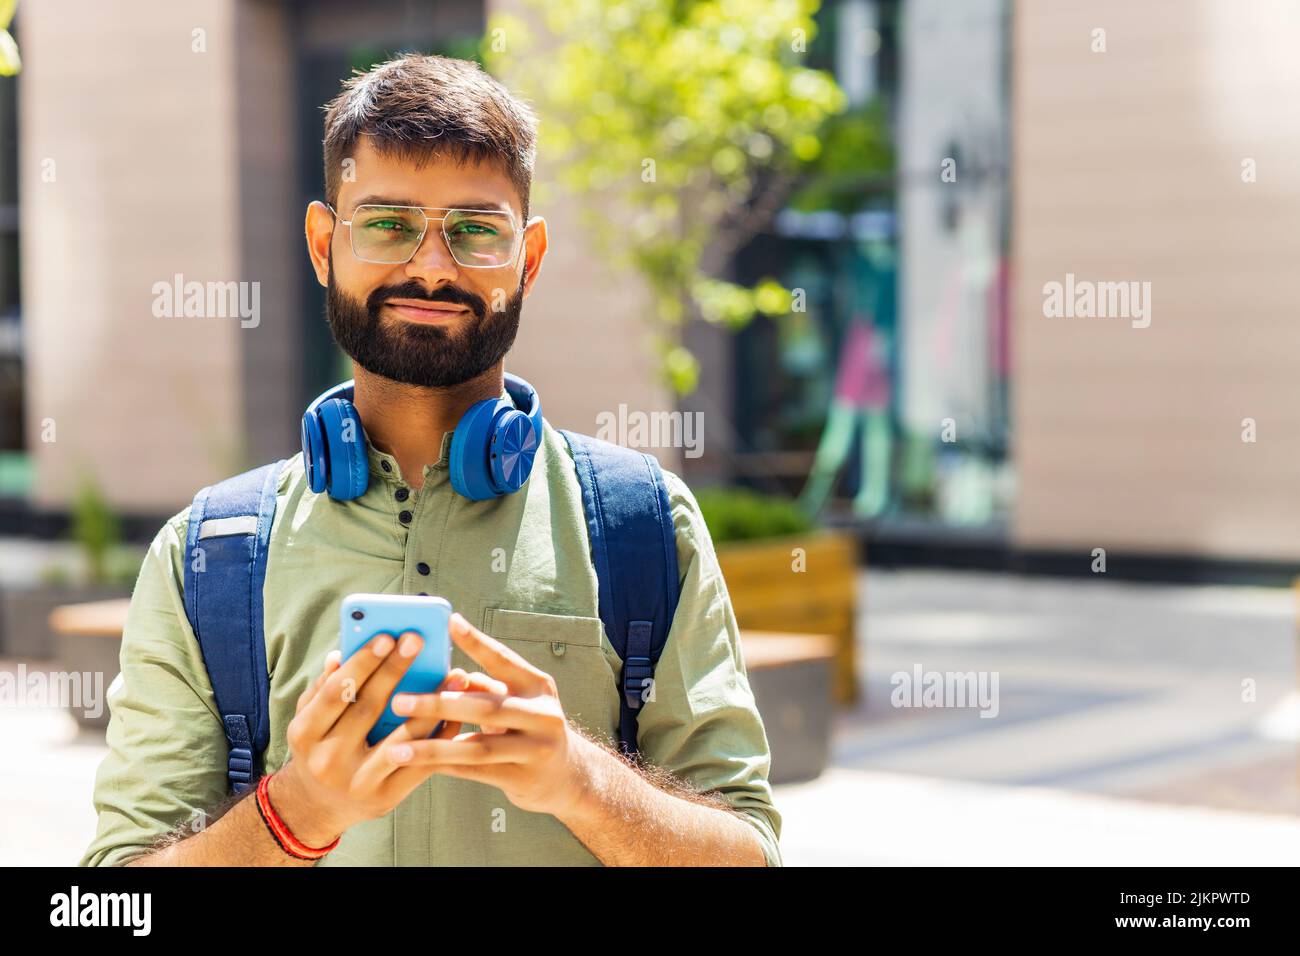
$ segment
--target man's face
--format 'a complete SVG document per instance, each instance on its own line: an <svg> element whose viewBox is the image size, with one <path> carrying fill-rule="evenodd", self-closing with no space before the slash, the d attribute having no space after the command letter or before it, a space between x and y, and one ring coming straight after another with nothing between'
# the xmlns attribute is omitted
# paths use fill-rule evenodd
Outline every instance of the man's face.
<svg viewBox="0 0 1300 956"><path fill-rule="evenodd" d="M494 166L479 163L458 165L453 158L431 157L421 165L397 157L380 155L363 136L355 151L355 179L341 183L336 209L340 220L350 220L360 204L423 206L430 220L423 240L409 263L385 264L365 261L354 255L349 226L308 214L308 236L315 261L320 244L326 244L327 319L336 342L362 369L391 380L423 387L450 387L474 378L500 362L515 340L523 301L536 269L525 270L526 261L541 258L522 249L513 262L493 268L467 268L457 263L442 235L441 209L490 206L511 212L522 230L520 200L509 178ZM332 235L313 239L313 218L317 227L332 225Z"/></svg>

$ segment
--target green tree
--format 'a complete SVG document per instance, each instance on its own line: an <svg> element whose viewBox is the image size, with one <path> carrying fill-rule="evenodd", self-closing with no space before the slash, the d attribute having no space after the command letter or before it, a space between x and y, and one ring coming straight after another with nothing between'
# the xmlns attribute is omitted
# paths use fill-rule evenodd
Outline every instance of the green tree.
<svg viewBox="0 0 1300 956"><path fill-rule="evenodd" d="M656 342L665 381L682 395L695 389L698 362L680 342L679 327L692 315L729 328L741 327L757 313L777 315L790 311L791 293L770 277L749 288L721 278L734 253L780 210L796 186L823 157L823 124L845 108L846 98L829 74L801 65L816 31L817 0L528 0L552 36L537 43L522 18L494 16L483 44L484 63L534 102L541 116L539 151L567 194L580 199L595 248L606 251L618 266L633 266L645 279L654 304Z"/></svg>
<svg viewBox="0 0 1300 956"><path fill-rule="evenodd" d="M17 75L21 68L21 62L17 45L9 29L16 10L17 0L0 0L0 75L9 76Z"/></svg>

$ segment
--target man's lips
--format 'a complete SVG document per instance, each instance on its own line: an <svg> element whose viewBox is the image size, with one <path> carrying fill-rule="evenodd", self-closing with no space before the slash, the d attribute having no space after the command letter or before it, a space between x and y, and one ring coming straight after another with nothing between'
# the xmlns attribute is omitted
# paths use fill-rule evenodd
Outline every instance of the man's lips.
<svg viewBox="0 0 1300 956"><path fill-rule="evenodd" d="M405 299L388 299L384 304L406 320L419 322L442 322L470 310L465 306L447 302Z"/></svg>

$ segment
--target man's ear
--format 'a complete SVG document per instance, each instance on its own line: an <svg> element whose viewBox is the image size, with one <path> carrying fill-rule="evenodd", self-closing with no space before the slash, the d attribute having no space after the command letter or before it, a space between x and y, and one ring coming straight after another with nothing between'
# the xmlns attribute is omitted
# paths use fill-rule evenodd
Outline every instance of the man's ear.
<svg viewBox="0 0 1300 956"><path fill-rule="evenodd" d="M547 224L543 216L533 216L525 224L524 246L525 259L524 266L524 296L528 295L540 271L541 265L548 248Z"/></svg>
<svg viewBox="0 0 1300 956"><path fill-rule="evenodd" d="M305 231L308 253L319 283L323 286L328 286L330 246L337 218L323 202L317 200L309 203L306 213Z"/></svg>

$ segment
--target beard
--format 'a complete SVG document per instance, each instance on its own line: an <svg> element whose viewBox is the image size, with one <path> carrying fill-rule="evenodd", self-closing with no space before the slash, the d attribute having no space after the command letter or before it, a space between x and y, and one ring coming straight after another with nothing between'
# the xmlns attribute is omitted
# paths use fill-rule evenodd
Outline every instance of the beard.
<svg viewBox="0 0 1300 956"><path fill-rule="evenodd" d="M327 286L326 318L335 342L354 361L371 374L413 386L440 388L462 384L499 363L512 346L517 335L523 298L523 279L501 311L489 310L483 298L454 286L446 286L429 293L415 280L395 285L381 286L372 291L364 302L353 299L335 285L332 257ZM460 327L421 324L383 317L379 312L390 297L465 305L473 316Z"/></svg>

